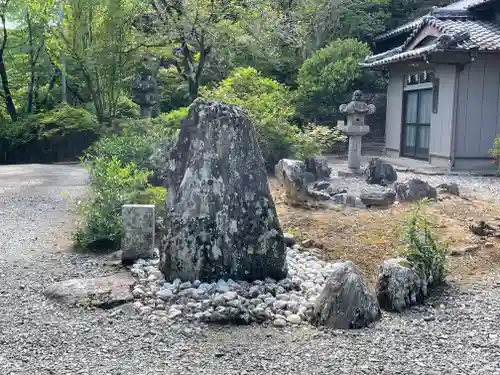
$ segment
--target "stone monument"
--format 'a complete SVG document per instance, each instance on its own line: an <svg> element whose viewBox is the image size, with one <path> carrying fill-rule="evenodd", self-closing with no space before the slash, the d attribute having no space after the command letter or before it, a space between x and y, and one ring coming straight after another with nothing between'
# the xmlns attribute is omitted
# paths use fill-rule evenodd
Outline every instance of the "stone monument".
<svg viewBox="0 0 500 375"><path fill-rule="evenodd" d="M122 228L123 232L122 239L122 264L131 264L141 258L146 259L153 258L155 237L155 205L129 204L122 205Z"/></svg>
<svg viewBox="0 0 500 375"><path fill-rule="evenodd" d="M138 76L133 86L133 96L132 98L133 102L140 106L140 115L144 118L151 118L155 109L158 105L158 86L156 76L158 68L158 64L155 57L150 56L144 57L138 73Z"/></svg>
<svg viewBox="0 0 500 375"><path fill-rule="evenodd" d="M349 137L348 152L348 171L343 173L343 175L356 174L361 174L361 158L362 136L366 135L370 130L369 126L365 125L365 116L370 115L375 113L375 106L372 104L368 104L362 100L363 96L362 92L360 90L356 90L353 94L351 103L340 105L339 109L341 113L347 116L347 125L342 122L337 124L337 129L343 132Z"/></svg>
<svg viewBox="0 0 500 375"><path fill-rule="evenodd" d="M286 249L284 237L267 181L267 175L254 128L245 111L238 107L200 99L196 99L190 106L188 115L181 125L177 143L171 152L167 174L168 189L164 222L165 228L160 254L160 268L169 282L178 278L185 281L213 282L219 279L248 280L262 280L267 277L281 279L287 276Z"/></svg>

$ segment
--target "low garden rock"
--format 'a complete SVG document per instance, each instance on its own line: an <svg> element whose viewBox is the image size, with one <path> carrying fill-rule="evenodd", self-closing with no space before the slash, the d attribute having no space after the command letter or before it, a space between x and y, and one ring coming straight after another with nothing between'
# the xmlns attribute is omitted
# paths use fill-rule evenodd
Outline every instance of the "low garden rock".
<svg viewBox="0 0 500 375"><path fill-rule="evenodd" d="M89 306L109 309L133 300L134 298L131 289L135 282L134 277L129 273L124 272L106 277L90 278L72 279L55 283L44 290L44 295L48 298L73 306Z"/></svg>
<svg viewBox="0 0 500 375"><path fill-rule="evenodd" d="M387 207L393 204L396 198L396 192L392 189L381 186L369 186L371 187L363 189L360 195L361 202L367 207L377 206L382 207Z"/></svg>
<svg viewBox="0 0 500 375"><path fill-rule="evenodd" d="M458 184L454 183L445 183L441 184L436 187L437 189L440 193L447 193L453 195L459 196L460 194L459 188Z"/></svg>
<svg viewBox="0 0 500 375"><path fill-rule="evenodd" d="M303 201L307 200L307 185L315 180L315 176L311 173L306 171L306 166L304 162L298 160L286 159L281 159L275 167L275 175L282 185L284 187L287 197L295 201Z"/></svg>
<svg viewBox="0 0 500 375"><path fill-rule="evenodd" d="M330 177L332 170L329 166L326 158L320 157L313 157L305 160L306 172L313 174L316 180L328 179Z"/></svg>
<svg viewBox="0 0 500 375"><path fill-rule="evenodd" d="M377 292L377 298L381 308L390 311L401 312L413 305L422 304L428 292L427 287L427 282L420 277L414 270L410 268L408 262L403 258L396 258L387 260L380 264L378 269Z"/></svg>
<svg viewBox="0 0 500 375"><path fill-rule="evenodd" d="M267 181L267 175L254 128L244 110L236 106L197 99L190 106L188 115L181 125L177 144L171 153L170 167L168 173L168 190L166 202L165 228L160 256L160 268L167 280L198 281L206 282L220 279L251 280L267 278L281 279L287 276L286 251L284 237Z"/></svg>
<svg viewBox="0 0 500 375"><path fill-rule="evenodd" d="M397 173L393 166L379 158L374 158L370 160L370 161L364 172L367 184L377 184L382 186L386 186L395 182L398 178Z"/></svg>
<svg viewBox="0 0 500 375"><path fill-rule="evenodd" d="M334 264L332 273L319 297L317 298L313 314L312 322L316 325L320 325L338 329L353 329L362 328L367 326L375 321L380 319L380 310L379 305L375 296L368 288L358 268L350 261Z"/></svg>
<svg viewBox="0 0 500 375"><path fill-rule="evenodd" d="M414 202L425 198L432 199L437 199L437 190L426 182L419 179L413 178L400 183L396 182L394 185L398 201Z"/></svg>

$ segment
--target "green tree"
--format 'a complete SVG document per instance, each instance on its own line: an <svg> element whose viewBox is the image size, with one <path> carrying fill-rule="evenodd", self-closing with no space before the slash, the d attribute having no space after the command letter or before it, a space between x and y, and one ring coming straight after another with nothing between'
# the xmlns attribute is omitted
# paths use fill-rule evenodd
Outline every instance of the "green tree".
<svg viewBox="0 0 500 375"><path fill-rule="evenodd" d="M293 95L288 88L272 79L265 77L253 68L239 68L232 72L228 78L221 82L216 88L203 90L202 96L210 99L214 99L229 104L236 104L246 109L255 126L259 141L259 145L268 169L272 170L280 159L288 157L303 157L316 153L317 149L310 138L305 136L298 128L290 124L289 120L294 114Z"/></svg>
<svg viewBox="0 0 500 375"><path fill-rule="evenodd" d="M115 0L111 1L97 0L67 0L64 7L65 19L63 27L59 28L52 51L54 55L63 54L74 64L74 72L67 71L63 72L73 80L82 80L93 104L98 121L103 122L116 116L120 99L130 85L128 78L134 74L140 50L148 44L142 34L134 28L135 17L137 13L145 12L148 8L140 0Z"/></svg>
<svg viewBox="0 0 500 375"><path fill-rule="evenodd" d="M384 83L374 72L360 68L359 62L371 53L368 45L353 39L340 39L332 42L327 46L313 53L311 57L305 61L299 71L298 80L298 87L296 95L296 110L302 120L310 122L319 122L331 120L335 112L338 112L339 105L350 100L352 93L355 89L368 90L380 90Z"/></svg>

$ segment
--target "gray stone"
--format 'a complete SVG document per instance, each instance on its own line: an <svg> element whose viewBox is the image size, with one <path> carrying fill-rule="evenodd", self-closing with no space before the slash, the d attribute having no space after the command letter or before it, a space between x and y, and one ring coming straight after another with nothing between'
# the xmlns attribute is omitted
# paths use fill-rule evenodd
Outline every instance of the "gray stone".
<svg viewBox="0 0 500 375"><path fill-rule="evenodd" d="M165 228L163 244L160 254L160 268L168 280L180 277L184 280L195 280L206 281L229 277L238 280L264 279L269 276L279 279L287 276L286 251L283 233L279 223L274 203L268 186L267 175L259 148L255 131L245 112L238 107L197 99L190 107L187 118L182 122L177 144L171 155L171 166L168 174L169 188L166 201Z"/></svg>
<svg viewBox="0 0 500 375"><path fill-rule="evenodd" d="M292 234L288 233L284 233L284 238L286 247L287 246L292 246L296 243L295 238Z"/></svg>
<svg viewBox="0 0 500 375"><path fill-rule="evenodd" d="M155 222L155 205L126 204L122 206L122 227L123 231L122 240L122 262L125 264L130 264L139 259L144 259L153 258L154 254Z"/></svg>
<svg viewBox="0 0 500 375"><path fill-rule="evenodd" d="M393 204L395 200L396 196L396 192L392 189L379 186L371 186L362 190L359 198L363 204L367 207L378 206L387 207Z"/></svg>
<svg viewBox="0 0 500 375"><path fill-rule="evenodd" d="M386 260L378 267L377 294L377 298L381 308L390 311L394 311L401 312L413 305L422 304L427 294L427 282L420 277L414 270L410 268L406 259L400 258Z"/></svg>
<svg viewBox="0 0 500 375"><path fill-rule="evenodd" d="M377 184L382 186L386 186L393 183L397 180L398 176L396 171L391 164L385 162L379 158L374 158L370 160L370 161L364 172L367 184Z"/></svg>
<svg viewBox="0 0 500 375"><path fill-rule="evenodd" d="M431 199L437 199L437 190L426 182L419 179L413 178L400 183L398 182L394 183L394 188L396 192L398 201L412 202L426 198Z"/></svg>
<svg viewBox="0 0 500 375"><path fill-rule="evenodd" d="M275 318L272 323L274 327L281 328L285 327L287 323L285 322L287 321L281 318Z"/></svg>
<svg viewBox="0 0 500 375"><path fill-rule="evenodd" d="M158 298L159 298L163 300L168 301L174 297L174 293L169 289L160 289L156 294Z"/></svg>
<svg viewBox="0 0 500 375"><path fill-rule="evenodd" d="M109 309L133 300L132 287L136 281L130 273L121 273L104 277L92 278L74 279L58 282L50 286L44 290L44 295L49 298L74 306L88 306Z"/></svg>
<svg viewBox="0 0 500 375"><path fill-rule="evenodd" d="M332 170L329 166L326 158L322 157L312 157L305 160L306 172L310 172L314 176L316 180L328 179L330 177Z"/></svg>
<svg viewBox="0 0 500 375"><path fill-rule="evenodd" d="M307 185L315 180L315 178L313 174L306 171L306 165L302 161L289 159L281 159L275 167L275 175L284 188L286 196L290 199L299 202L306 201L308 196Z"/></svg>
<svg viewBox="0 0 500 375"><path fill-rule="evenodd" d="M294 314L292 314L287 317L287 321L293 324L299 324L301 323L301 319L298 315Z"/></svg>
<svg viewBox="0 0 500 375"><path fill-rule="evenodd" d="M454 183L444 183L439 185L438 184L437 188L440 193L447 193L453 195L459 196L460 194L459 188L458 184Z"/></svg>
<svg viewBox="0 0 500 375"><path fill-rule="evenodd" d="M351 329L362 328L381 318L379 305L375 296L368 288L362 277L358 268L350 260L342 263L335 263L332 267L332 273L319 297L317 298L313 314L312 322L316 325L323 325L331 328L344 329Z"/></svg>

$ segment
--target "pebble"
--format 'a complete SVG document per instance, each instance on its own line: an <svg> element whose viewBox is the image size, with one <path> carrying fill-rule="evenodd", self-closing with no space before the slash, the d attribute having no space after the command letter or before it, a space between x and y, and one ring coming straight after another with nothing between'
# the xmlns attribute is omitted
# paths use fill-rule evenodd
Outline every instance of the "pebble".
<svg viewBox="0 0 500 375"><path fill-rule="evenodd" d="M309 320L316 298L321 292L331 271L332 264L319 260L314 254L299 251L300 247L296 245L287 249L289 277L279 281L269 278L249 282L219 279L215 284L203 283L198 280L191 282L177 279L170 283L157 281L165 278L159 276L158 263L151 260L140 260L133 265L133 275L139 280L132 293L142 304L135 309L139 312L152 315L155 310L167 310L168 319L183 320L210 321L224 323L238 323L247 324L251 322L263 323L267 321L296 325ZM147 306L150 308L141 310L142 306Z"/></svg>
<svg viewBox="0 0 500 375"><path fill-rule="evenodd" d="M276 327L281 328L286 326L287 324L286 320L281 318L275 318L272 323L274 327Z"/></svg>

